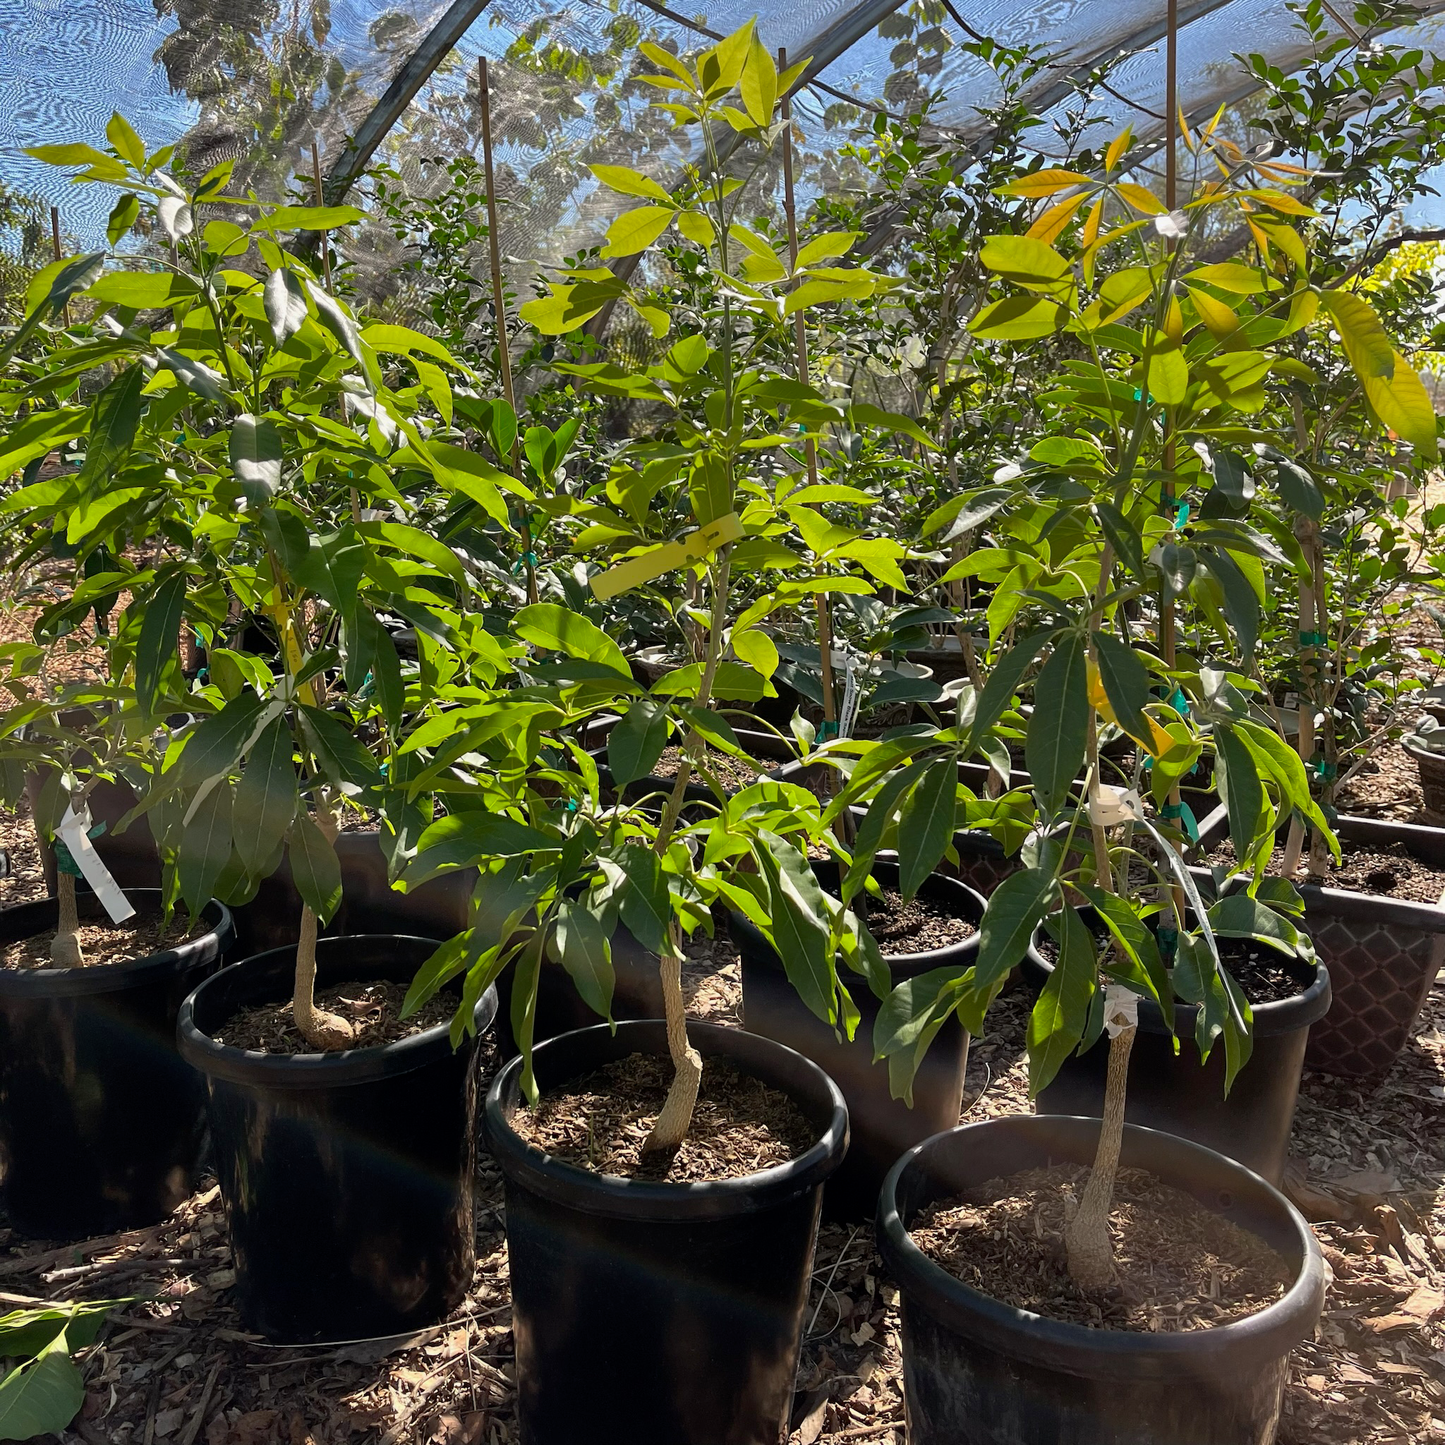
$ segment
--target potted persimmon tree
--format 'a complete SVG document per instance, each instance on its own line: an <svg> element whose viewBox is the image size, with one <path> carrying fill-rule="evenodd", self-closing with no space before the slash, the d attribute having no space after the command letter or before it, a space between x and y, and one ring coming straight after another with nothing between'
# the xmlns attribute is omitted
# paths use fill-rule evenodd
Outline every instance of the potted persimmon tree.
<svg viewBox="0 0 1445 1445"><path fill-rule="evenodd" d="M1066 538L1025 558L1013 628L975 697L964 739L903 739L855 768L852 788L944 743L963 753L981 745L1036 664L1026 747L1037 824L1020 869L991 895L973 968L896 995L880 1013L874 1046L907 1062L925 1030L956 1010L974 1027L1042 924L1052 953L1028 1031L1031 1090L1039 1094L1079 1051L1104 1057L1100 1119L1041 1114L956 1129L909 1151L888 1176L880 1203L879 1240L903 1295L905 1380L913 1439L931 1445L967 1436L973 1416L1031 1420L1031 1432L1105 1440L1266 1438L1278 1416L1289 1347L1310 1333L1324 1297L1321 1259L1307 1226L1278 1190L1218 1152L1125 1122L1136 1042L1149 1028L1185 1034L1201 1060L1223 1052L1222 1089L1248 1077L1253 1032L1278 988L1328 1003L1327 984L1297 926L1299 894L1266 874L1278 824L1296 810L1330 838L1296 753L1248 715L1248 662L1262 602L1248 579L1276 545L1246 518L1190 520L1192 490L1243 414L1264 422L1276 340L1327 316L1356 360L1355 309L1295 278L1288 265L1197 264L1193 249L1206 216L1263 206L1270 235L1282 235L1301 204L1237 155L1221 155L1231 183L1207 187L1186 212L1170 212L1120 171L1127 135L1108 149L1102 178L1046 169L1018 185L1045 200L1034 234L986 238L979 259L1005 286L971 322L978 341L1072 333L1090 355L1053 394L1056 434L1067 439L1040 468L1010 467L1019 536ZM1192 822L1176 781L1199 753L1207 726L1240 869L1207 901L1183 860ZM1132 788L1100 781L1099 729L1114 722L1138 747ZM1420 383L1401 363L1389 378L1370 370L1377 406L1408 424ZM1110 271L1111 247L1124 243L1140 263ZM1209 158L1209 131L1188 141ZM1190 656L1174 640L1188 626Z"/></svg>
<svg viewBox="0 0 1445 1445"><path fill-rule="evenodd" d="M142 217L172 244L164 261L119 256L87 289L106 335L105 364L136 380L129 437L111 476L76 476L63 498L66 508L122 510L155 566L135 584L146 619L135 647L134 692L143 716L184 720L167 741L133 814L146 816L163 850L165 893L196 907L212 893L242 904L281 868L294 886L296 943L242 960L188 998L178 1021L181 1054L206 1076L217 1167L229 1215L243 1317L273 1339L308 1340L393 1332L440 1319L471 1283L475 1076L496 999L477 997L467 1046L454 1052L444 1017L400 1020L405 985L434 942L389 934L339 940L318 938L343 896L335 839L348 816L381 812L395 853L426 801L400 802L385 764L412 705L439 674L428 662L466 627L467 576L453 553L407 521L418 495L457 490L482 499L502 527L507 510L484 464L424 433L450 357L438 342L401 327L362 325L276 237L358 221L353 208L265 208L226 193L226 165L187 188L124 127L114 126L108 153L62 146L39 154L122 190L111 225L115 241ZM182 616L207 644L207 672L190 685L165 663ZM385 618L417 629L422 662L404 665ZM86 373L88 353L60 349L47 362ZM32 523L55 514L57 497L33 498ZM426 355L425 387L408 384Z"/></svg>

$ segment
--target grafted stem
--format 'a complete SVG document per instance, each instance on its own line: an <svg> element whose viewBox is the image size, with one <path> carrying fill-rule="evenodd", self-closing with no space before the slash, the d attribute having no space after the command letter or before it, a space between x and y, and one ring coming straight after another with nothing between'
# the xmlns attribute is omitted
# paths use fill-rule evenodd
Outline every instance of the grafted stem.
<svg viewBox="0 0 1445 1445"><path fill-rule="evenodd" d="M1068 1271L1076 1285L1086 1293L1111 1288L1117 1280L1108 1223L1121 1148L1126 1103L1128 1064L1137 1028L1132 1025L1122 1028L1110 1041L1105 1099L1098 1146L1091 1172L1077 1210L1065 1227L1065 1241Z"/></svg>
<svg viewBox="0 0 1445 1445"><path fill-rule="evenodd" d="M674 1077L662 1109L643 1147L643 1153L671 1153L679 1147L688 1130L696 1100L702 1069L701 1055L690 1045L687 1037L686 1018L681 987L680 943L674 926L669 935L669 946L659 962L669 1051L675 1070Z"/></svg>
<svg viewBox="0 0 1445 1445"><path fill-rule="evenodd" d="M349 1047L355 1040L355 1025L339 1016L316 1007L314 999L318 918L309 905L303 905L300 934L297 950L293 997L293 1017L298 1030L310 1044L324 1052ZM337 831L336 820L328 801L324 799L316 814L316 824L329 843L334 843Z"/></svg>
<svg viewBox="0 0 1445 1445"><path fill-rule="evenodd" d="M58 919L56 932L50 948L51 962L57 967L83 967L85 962L78 936L79 924L74 875L59 869L57 876Z"/></svg>

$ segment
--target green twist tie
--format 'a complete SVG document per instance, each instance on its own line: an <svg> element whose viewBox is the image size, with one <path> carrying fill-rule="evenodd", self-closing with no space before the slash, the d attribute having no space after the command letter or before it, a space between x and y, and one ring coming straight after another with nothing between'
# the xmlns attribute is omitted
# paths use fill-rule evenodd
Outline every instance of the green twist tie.
<svg viewBox="0 0 1445 1445"><path fill-rule="evenodd" d="M536 553L530 551L525 553L521 559L515 564L511 570L514 576L520 574L526 564L535 567L538 565L538 558Z"/></svg>
<svg viewBox="0 0 1445 1445"><path fill-rule="evenodd" d="M1167 699L1168 705L1172 708L1182 717L1188 717L1190 713L1190 708L1187 698L1180 687L1176 686L1173 691Z"/></svg>
<svg viewBox="0 0 1445 1445"><path fill-rule="evenodd" d="M1181 530L1187 522L1190 514L1190 503L1181 501L1175 511L1173 526L1175 531Z"/></svg>
<svg viewBox="0 0 1445 1445"><path fill-rule="evenodd" d="M1193 843L1198 843L1200 837L1196 818L1188 804L1182 801L1177 804L1168 804L1163 807L1161 815L1165 820L1179 820Z"/></svg>
<svg viewBox="0 0 1445 1445"><path fill-rule="evenodd" d="M839 735L839 723L835 720L825 720L820 724L817 736L823 741Z"/></svg>
<svg viewBox="0 0 1445 1445"><path fill-rule="evenodd" d="M1321 758L1312 758L1308 766L1321 781L1331 781L1338 777L1338 765Z"/></svg>
<svg viewBox="0 0 1445 1445"><path fill-rule="evenodd" d="M58 872L79 878L83 876L82 870L74 858L68 846L60 837L56 836L53 840L53 848Z"/></svg>
<svg viewBox="0 0 1445 1445"><path fill-rule="evenodd" d="M1313 632L1299 632L1299 646L1326 646L1326 639L1323 633L1317 631Z"/></svg>
<svg viewBox="0 0 1445 1445"><path fill-rule="evenodd" d="M1160 926L1156 931L1156 939L1161 956L1166 959L1171 959L1176 955L1178 946L1178 932L1174 927Z"/></svg>

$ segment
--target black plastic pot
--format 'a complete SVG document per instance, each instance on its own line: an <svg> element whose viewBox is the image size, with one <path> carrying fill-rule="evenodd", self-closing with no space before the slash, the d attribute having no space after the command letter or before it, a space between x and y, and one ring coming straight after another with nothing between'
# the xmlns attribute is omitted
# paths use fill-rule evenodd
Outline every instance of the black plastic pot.
<svg viewBox="0 0 1445 1445"><path fill-rule="evenodd" d="M201 1081L175 1052L176 1019L185 996L219 967L235 933L228 909L212 901L202 913L210 931L160 953L131 961L70 969L0 970L0 1189L12 1224L24 1234L47 1238L92 1236L151 1224L163 1219L190 1194L199 1173L205 1126L205 1097ZM57 900L47 899L0 909L0 941L16 941L56 928ZM162 906L158 890L131 889L127 895L140 912ZM82 892L76 900L82 921L107 918L97 899Z"/></svg>
<svg viewBox="0 0 1445 1445"><path fill-rule="evenodd" d="M473 1178L482 1042L493 1024L497 996L490 988L475 1007L476 1036L453 1053L445 1024L395 1043L322 1055L265 1054L222 1045L213 1036L241 1008L290 998L295 949L278 949L228 968L197 989L182 1007L178 1029L182 1055L206 1075L215 1165L228 1213L242 1320L276 1342L305 1343L402 1333L439 1321L463 1299L474 1273ZM382 979L406 984L435 948L433 940L372 934L319 941L317 987Z"/></svg>
<svg viewBox="0 0 1445 1445"><path fill-rule="evenodd" d="M1402 743L1403 749L1416 761L1421 783L1424 816L1431 822L1437 824L1445 822L1445 754L1418 745L1407 736Z"/></svg>
<svg viewBox="0 0 1445 1445"><path fill-rule="evenodd" d="M1369 1076L1388 1070L1407 1042L1433 982L1445 962L1445 906L1302 883L1297 884L1305 905L1305 928L1332 981L1333 1001L1328 1012L1312 1029L1305 1061L1311 1068L1338 1075ZM1445 868L1445 829L1342 815L1335 825L1340 842L1378 848L1402 843L1411 855L1435 868ZM1201 848L1207 853L1228 834L1227 814L1221 806L1200 825ZM1213 887L1210 871L1198 868L1196 875L1203 887Z"/></svg>
<svg viewBox="0 0 1445 1445"><path fill-rule="evenodd" d="M751 1032L776 1040L814 1060L840 1087L848 1106L851 1141L847 1157L827 1185L824 1210L829 1218L862 1219L872 1214L884 1176L904 1150L959 1121L970 1038L956 1017L951 1015L928 1050L915 1076L913 1108L891 1096L887 1062L873 1062L872 1029L881 1004L861 977L850 974L845 981L862 1017L852 1041L838 1039L833 1028L810 1011L787 978L782 961L758 929L742 915L733 911L729 924L741 958L743 1025ZM950 948L887 958L893 985L935 969L953 966L961 972L972 963L979 942L978 934ZM978 925L987 903L978 893L956 880L936 874L923 883L918 896L942 903L956 916ZM831 860L819 860L813 868L824 889L838 888L838 866ZM882 885L897 888L898 864L879 858L872 874Z"/></svg>
<svg viewBox="0 0 1445 1445"><path fill-rule="evenodd" d="M1310 1028L1323 1017L1330 1004L1330 977L1322 963L1312 971L1301 962L1298 972L1303 991L1292 998L1253 1006L1253 1051L1226 1097L1224 1047L1217 1044L1202 1067L1194 1036L1197 1006L1175 1003L1178 1052L1156 1004L1141 998L1138 1009L1139 1028L1130 1054L1126 1118L1131 1123L1186 1138L1227 1156L1278 1185L1282 1178ZM1037 1096L1036 1107L1040 1114L1101 1116L1108 1063L1108 1039L1103 1038L1083 1056L1069 1055L1051 1084ZM1038 990L1052 971L1052 963L1038 951L1040 933L1036 931L1023 967L1026 980ZM1088 921L1093 910L1079 910Z"/></svg>
<svg viewBox="0 0 1445 1445"><path fill-rule="evenodd" d="M839 1090L817 1066L791 1050L741 1030L693 1023L688 1036L704 1057L721 1057L788 1094L815 1126L819 1140L805 1155L783 1166L727 1181L683 1185L605 1177L556 1160L524 1142L508 1123L521 1106L519 1060L499 1072L486 1101L488 1136L504 1175L521 1445L774 1445L786 1438L823 1186L848 1147L848 1114ZM606 1025L552 1039L533 1052L537 1083L545 1091L635 1052L666 1054L665 1025L647 1021L619 1024L615 1037Z"/></svg>
<svg viewBox="0 0 1445 1445"><path fill-rule="evenodd" d="M1305 1221L1281 1194L1257 1175L1199 1145L1155 1131L1125 1126L1122 1164L1145 1169L1271 1243L1291 1268L1295 1280L1283 1299L1252 1316L1216 1328L1172 1333L1129 1333L1060 1322L1007 1306L972 1289L929 1259L910 1239L906 1228L925 1206L996 1178L1058 1163L1091 1164L1098 1140L1098 1120L1052 1116L1018 1116L955 1129L921 1144L899 1161L884 1183L878 1214L878 1238L885 1265L900 1288L904 1382L910 1445L1243 1445L1270 1445L1279 1419L1291 1348L1312 1334L1323 1304L1324 1274L1318 1247Z"/></svg>

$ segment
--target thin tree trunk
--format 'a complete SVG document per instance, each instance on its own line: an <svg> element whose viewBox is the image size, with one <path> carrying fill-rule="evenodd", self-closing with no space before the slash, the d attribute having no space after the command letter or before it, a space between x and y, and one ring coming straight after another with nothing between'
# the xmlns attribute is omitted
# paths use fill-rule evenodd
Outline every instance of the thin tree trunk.
<svg viewBox="0 0 1445 1445"><path fill-rule="evenodd" d="M1126 1103L1128 1064L1137 1027L1129 1026L1120 1030L1110 1041L1105 1099L1098 1147L1090 1175L1077 1211L1064 1229L1068 1272L1076 1285L1085 1292L1100 1291L1112 1287L1116 1280L1112 1242L1109 1234L1108 1223L1121 1147Z"/></svg>
<svg viewBox="0 0 1445 1445"><path fill-rule="evenodd" d="M696 1100L702 1069L701 1056L688 1042L685 1012L681 987L681 950L674 926L669 935L669 947L659 962L669 1051L675 1070L674 1079L659 1115L643 1147L643 1153L672 1153L679 1147L688 1130Z"/></svg>
<svg viewBox="0 0 1445 1445"><path fill-rule="evenodd" d="M51 962L57 967L83 967L85 962L78 937L79 924L74 875L58 869L57 878L58 920L56 932L50 948Z"/></svg>
<svg viewBox="0 0 1445 1445"><path fill-rule="evenodd" d="M309 906L303 905L294 979L293 1016L298 1030L310 1044L326 1052L351 1046L355 1038L355 1025L339 1016L316 1007L314 999L318 926L317 916ZM329 844L334 842L336 833L335 819L328 804L323 802L317 813L316 822Z"/></svg>

